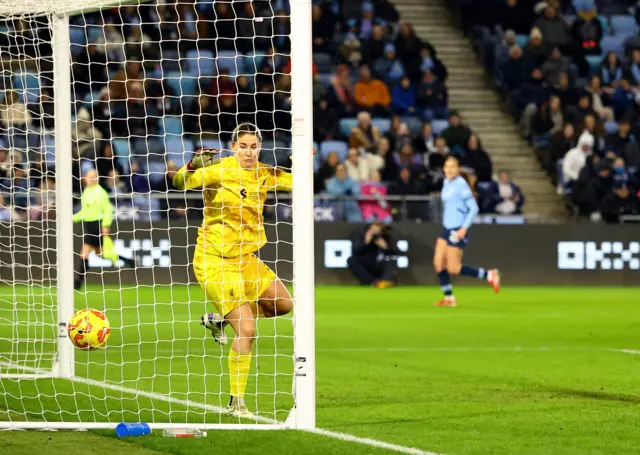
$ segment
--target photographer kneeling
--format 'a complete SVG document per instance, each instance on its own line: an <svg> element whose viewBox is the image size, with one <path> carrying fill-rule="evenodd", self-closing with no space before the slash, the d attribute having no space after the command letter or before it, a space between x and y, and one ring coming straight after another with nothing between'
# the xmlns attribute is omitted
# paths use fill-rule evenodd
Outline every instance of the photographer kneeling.
<svg viewBox="0 0 640 455"><path fill-rule="evenodd" d="M395 242L390 234L390 227L379 222L375 222L366 228L364 233L360 234L353 244L352 256L347 261L350 269L364 285L373 285L378 288L385 288L393 286L397 275L397 260L396 255L401 254L395 246Z"/></svg>

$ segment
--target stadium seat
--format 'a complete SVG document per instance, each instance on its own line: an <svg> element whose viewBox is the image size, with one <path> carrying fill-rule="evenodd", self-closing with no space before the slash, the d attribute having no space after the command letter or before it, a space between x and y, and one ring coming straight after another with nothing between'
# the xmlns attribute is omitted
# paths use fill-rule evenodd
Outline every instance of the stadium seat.
<svg viewBox="0 0 640 455"><path fill-rule="evenodd" d="M192 96L196 93L197 83L197 79L191 75L184 75L179 72L171 72L166 74L165 80L170 87L174 90L177 96Z"/></svg>
<svg viewBox="0 0 640 455"><path fill-rule="evenodd" d="M259 51L255 52L250 52L242 59L245 63L245 70L247 74L252 74L258 71L261 65L263 60L266 56L266 53Z"/></svg>
<svg viewBox="0 0 640 455"><path fill-rule="evenodd" d="M320 151L321 159L324 161L331 152L337 152L341 161L344 161L346 159L348 151L348 143L341 141L325 141L320 144Z"/></svg>
<svg viewBox="0 0 640 455"><path fill-rule="evenodd" d="M614 121L609 121L605 122L604 127L607 133L609 134L613 134L617 132L619 127L617 123Z"/></svg>
<svg viewBox="0 0 640 455"><path fill-rule="evenodd" d="M606 36L601 40L602 57L606 56L609 51L614 51L617 55L621 56L623 51L623 46L624 36Z"/></svg>
<svg viewBox="0 0 640 455"><path fill-rule="evenodd" d="M186 56L188 63L188 72L192 75L204 77L210 77L216 74L215 58L213 52L206 50L192 50L187 52Z"/></svg>
<svg viewBox="0 0 640 455"><path fill-rule="evenodd" d="M71 52L74 55L78 55L83 52L86 52L86 36L85 29L83 26L71 25L69 27L70 36Z"/></svg>
<svg viewBox="0 0 640 455"><path fill-rule="evenodd" d="M421 131L423 123L421 119L417 117L403 117L402 122L406 123L413 137L414 136L419 135Z"/></svg>
<svg viewBox="0 0 640 455"><path fill-rule="evenodd" d="M516 36L516 44L520 47L524 49L527 45L529 40L529 38L527 35L519 34L517 35Z"/></svg>
<svg viewBox="0 0 640 455"><path fill-rule="evenodd" d="M390 119L382 118L374 118L372 121L372 125L378 128L379 129L381 134L384 134L389 131L390 127L391 127L391 123Z"/></svg>
<svg viewBox="0 0 640 455"><path fill-rule="evenodd" d="M614 36L623 37L631 36L636 35L637 29L637 25L634 17L629 15L615 15L610 18L612 31Z"/></svg>
<svg viewBox="0 0 640 455"><path fill-rule="evenodd" d="M188 139L184 139L175 137L167 137L164 142L164 146L166 153L165 155L166 161L174 161L181 167L185 165L189 161L190 161L195 149L192 141Z"/></svg>
<svg viewBox="0 0 640 455"><path fill-rule="evenodd" d="M218 53L215 63L217 68L217 74L219 74L226 70L227 70L230 76L235 76L239 73L243 73L243 68L240 66L244 63L243 60L237 58L239 54L233 51L222 51Z"/></svg>
<svg viewBox="0 0 640 455"><path fill-rule="evenodd" d="M161 119L161 127L163 132L168 135L182 135L183 130L182 125L182 121L180 117L174 116L166 117Z"/></svg>
<svg viewBox="0 0 640 455"><path fill-rule="evenodd" d="M163 182L166 171L166 164L164 160L150 160L148 164L148 169L147 169L149 176L149 181L152 186L160 185Z"/></svg>
<svg viewBox="0 0 640 455"><path fill-rule="evenodd" d="M340 133L346 136L350 135L352 130L357 124L357 119L353 118L345 118L340 120L339 125Z"/></svg>
<svg viewBox="0 0 640 455"><path fill-rule="evenodd" d="M332 83L332 82L334 75L329 73L318 73L317 76L318 79L324 86L329 87Z"/></svg>
<svg viewBox="0 0 640 455"><path fill-rule="evenodd" d="M119 139L113 139L112 143L114 155L119 158L128 159L130 155L130 149L129 140L121 138Z"/></svg>
<svg viewBox="0 0 640 455"><path fill-rule="evenodd" d="M437 136L441 134L445 129L449 127L449 122L446 120L442 120L436 119L431 122L433 134Z"/></svg>
<svg viewBox="0 0 640 455"><path fill-rule="evenodd" d="M20 100L26 103L37 103L40 96L40 79L35 73L23 72L15 75L13 79L14 87L17 90Z"/></svg>
<svg viewBox="0 0 640 455"><path fill-rule="evenodd" d="M598 68L602 61L602 57L599 55L587 55L586 58L591 70L591 73L596 72Z"/></svg>

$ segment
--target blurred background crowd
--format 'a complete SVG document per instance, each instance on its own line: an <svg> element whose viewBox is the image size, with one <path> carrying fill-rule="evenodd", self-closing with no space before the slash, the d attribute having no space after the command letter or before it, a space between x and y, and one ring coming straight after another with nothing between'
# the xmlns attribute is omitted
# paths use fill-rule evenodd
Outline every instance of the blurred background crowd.
<svg viewBox="0 0 640 455"><path fill-rule="evenodd" d="M494 79L522 133L533 145L540 162L565 200L569 210L576 216L615 222L622 215L640 214L639 196L640 140L640 38L637 33L640 8L637 2L624 0L552 0L540 2L521 0L487 0L481 3L458 0L466 30L473 39L477 52Z"/></svg>
<svg viewBox="0 0 640 455"><path fill-rule="evenodd" d="M121 216L182 217L199 203L172 192L172 176L199 147L213 147L228 153L230 133L238 122L255 122L265 135L261 160L270 165L289 166L291 153L289 5L285 0L223 1L157 1L75 16L71 19L74 191L79 194L81 173L95 167L105 188L117 198ZM454 153L473 180L482 212L506 215L521 214L526 196L506 171L495 168L482 140L449 104L448 71L433 44L418 36L410 23L401 22L395 6L387 0L314 0L312 9L314 138L318 152L314 163L316 203L324 221L390 221L394 219L432 220L437 214L436 195L442 185L444 156ZM615 220L619 214L638 213L640 150L640 50L635 5L626 0L585 0L537 2L530 0L455 0L452 5L460 14L462 25L514 117L573 214L595 219ZM50 30L44 19L24 17L0 22L0 48L3 52L0 82L0 219L52 217L55 151Z"/></svg>

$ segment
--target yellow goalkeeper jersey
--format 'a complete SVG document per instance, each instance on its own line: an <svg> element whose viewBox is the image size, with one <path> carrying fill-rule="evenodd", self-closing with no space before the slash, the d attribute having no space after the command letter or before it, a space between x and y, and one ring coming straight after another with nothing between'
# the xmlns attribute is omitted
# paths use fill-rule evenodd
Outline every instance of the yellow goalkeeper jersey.
<svg viewBox="0 0 640 455"><path fill-rule="evenodd" d="M186 166L178 171L184 175L186 188L191 189L204 188L203 194L205 207L203 223L199 231L198 244L205 247L207 251L228 258L254 253L267 243L264 227L263 210L268 191L292 191L292 174L260 163L253 169L245 169L240 166L235 156L230 156L222 159L218 164L194 171L187 171Z"/></svg>

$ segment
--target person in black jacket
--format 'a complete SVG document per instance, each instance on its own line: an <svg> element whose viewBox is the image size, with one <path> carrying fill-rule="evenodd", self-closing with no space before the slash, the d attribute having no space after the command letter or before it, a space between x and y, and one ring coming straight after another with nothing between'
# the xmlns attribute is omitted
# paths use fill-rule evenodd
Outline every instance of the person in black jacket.
<svg viewBox="0 0 640 455"><path fill-rule="evenodd" d="M620 216L631 215L636 215L640 214L640 202L637 196L631 193L625 182L615 182L612 192L607 194L602 201L600 208L601 215L603 220L608 223L620 223Z"/></svg>
<svg viewBox="0 0 640 455"><path fill-rule="evenodd" d="M378 222L373 222L363 233L358 235L357 239L353 243L352 255L347 261L349 268L356 276L363 285L373 285L378 288L386 288L394 285L397 275L397 260L393 256L400 253L395 246L395 242L390 233L390 227Z"/></svg>

